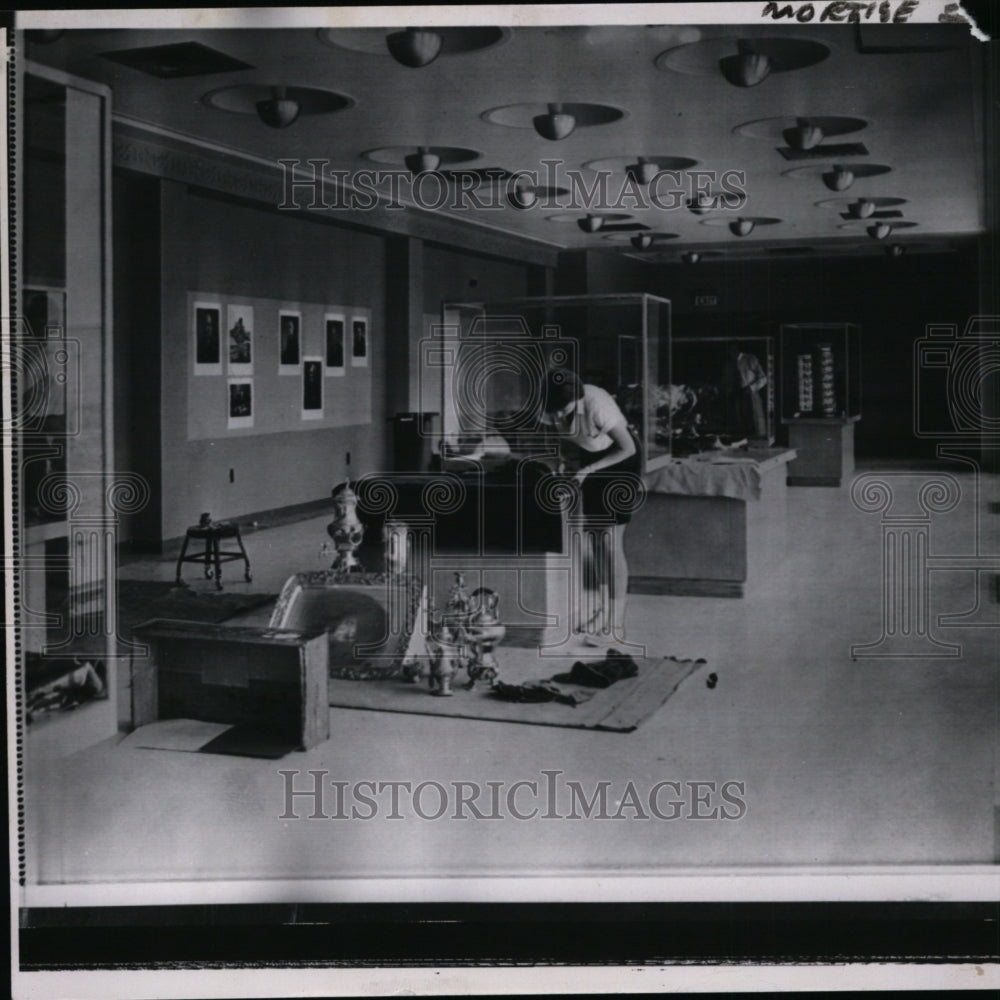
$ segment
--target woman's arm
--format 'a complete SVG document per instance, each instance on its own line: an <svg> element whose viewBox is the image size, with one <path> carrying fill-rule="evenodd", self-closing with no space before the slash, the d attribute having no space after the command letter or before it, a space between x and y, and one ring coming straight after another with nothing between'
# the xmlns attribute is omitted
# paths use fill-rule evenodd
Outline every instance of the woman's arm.
<svg viewBox="0 0 1000 1000"><path fill-rule="evenodd" d="M591 463L586 464L576 475L581 479L587 475L618 463L635 454L636 448L635 443L629 431L626 423L622 421L611 428L606 432L611 438L615 447L605 455Z"/></svg>

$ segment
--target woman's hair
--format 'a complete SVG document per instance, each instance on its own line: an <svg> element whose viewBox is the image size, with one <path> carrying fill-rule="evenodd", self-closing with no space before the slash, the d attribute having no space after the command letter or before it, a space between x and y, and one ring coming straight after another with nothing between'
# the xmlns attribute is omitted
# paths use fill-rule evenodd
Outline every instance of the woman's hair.
<svg viewBox="0 0 1000 1000"><path fill-rule="evenodd" d="M575 373L567 369L561 368L555 368L548 371L545 378L544 411L549 414L554 413L564 408L572 402L583 398L584 394L583 383Z"/></svg>

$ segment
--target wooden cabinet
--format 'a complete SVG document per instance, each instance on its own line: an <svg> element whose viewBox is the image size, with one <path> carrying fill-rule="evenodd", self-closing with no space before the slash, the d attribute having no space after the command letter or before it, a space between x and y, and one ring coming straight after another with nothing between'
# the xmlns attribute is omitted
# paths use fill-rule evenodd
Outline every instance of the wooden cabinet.
<svg viewBox="0 0 1000 1000"><path fill-rule="evenodd" d="M303 632L282 629L226 626L155 619L136 629L136 637L148 647L148 653L133 652L131 663L132 725L137 727L162 718L186 718L252 727L306 750L329 738L328 667L328 638L325 631Z"/></svg>
<svg viewBox="0 0 1000 1000"><path fill-rule="evenodd" d="M799 419L789 423L789 445L797 454L797 458L788 465L788 485L837 487L854 475L854 427L858 417L849 418L813 419Z"/></svg>

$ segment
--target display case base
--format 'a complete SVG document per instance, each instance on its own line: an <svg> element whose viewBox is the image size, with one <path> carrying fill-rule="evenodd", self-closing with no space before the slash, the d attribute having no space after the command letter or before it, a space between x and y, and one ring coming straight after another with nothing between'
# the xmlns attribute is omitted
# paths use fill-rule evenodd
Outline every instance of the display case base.
<svg viewBox="0 0 1000 1000"><path fill-rule="evenodd" d="M796 476L789 476L787 479L787 485L797 487L840 487L842 480L840 477L818 477Z"/></svg>
<svg viewBox="0 0 1000 1000"><path fill-rule="evenodd" d="M854 426L859 417L843 418L802 418L787 422L789 430L789 444L796 452L797 458L788 465L787 485L797 487L840 487L845 480L849 481L853 477L855 465L854 454Z"/></svg>
<svg viewBox="0 0 1000 1000"><path fill-rule="evenodd" d="M689 467L713 474L646 477L649 491L625 532L625 544L631 594L742 598L749 587L763 586L785 551L786 465L796 456L793 451L777 448L741 453L743 464L733 455L729 463L702 467L697 462ZM751 464L759 474L759 495L745 486L745 469Z"/></svg>
<svg viewBox="0 0 1000 1000"><path fill-rule="evenodd" d="M737 598L744 597L744 583L740 581L717 580L702 578L673 578L642 576L629 576L629 592L635 594L681 596Z"/></svg>

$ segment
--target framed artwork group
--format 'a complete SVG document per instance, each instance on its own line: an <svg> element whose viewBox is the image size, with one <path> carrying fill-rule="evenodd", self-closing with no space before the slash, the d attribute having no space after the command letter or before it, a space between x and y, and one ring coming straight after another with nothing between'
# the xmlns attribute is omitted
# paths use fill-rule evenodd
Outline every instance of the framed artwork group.
<svg viewBox="0 0 1000 1000"><path fill-rule="evenodd" d="M273 318L262 315L264 310L251 304L223 303L222 298L206 297L193 300L191 323L193 342L193 376L226 376L226 428L230 430L253 428L255 413L254 382L255 364L259 375L273 349L276 374L300 379L300 416L303 421L323 420L326 394L325 378L344 377L350 368L368 368L370 355L370 325L368 311L361 309L331 309L323 312L322 331L308 331L305 313L301 308L276 307ZM319 346L321 353L305 353L311 347ZM255 322L265 322L265 326L258 330ZM267 347L272 338L275 346Z"/></svg>

